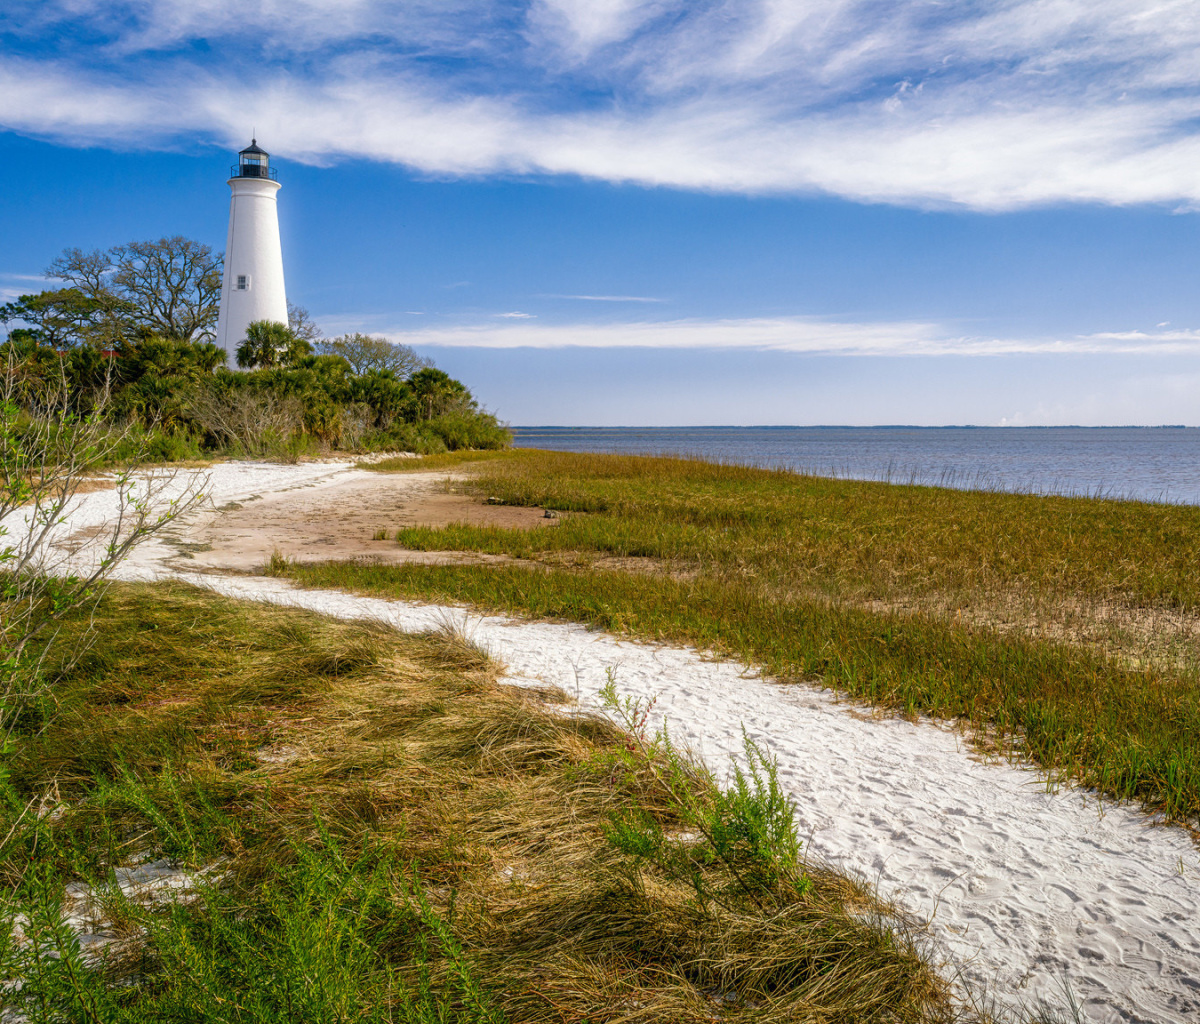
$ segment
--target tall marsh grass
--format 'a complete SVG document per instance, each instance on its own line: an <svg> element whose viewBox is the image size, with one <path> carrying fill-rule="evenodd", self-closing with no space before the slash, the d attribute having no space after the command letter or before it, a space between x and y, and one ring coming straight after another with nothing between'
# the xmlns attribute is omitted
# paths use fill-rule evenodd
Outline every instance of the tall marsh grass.
<svg viewBox="0 0 1200 1024"><path fill-rule="evenodd" d="M471 487L507 503L536 505L564 513L555 528L532 531L458 525L400 530L397 541L409 548L475 550L528 558L528 565L308 565L289 570L303 584L444 601L468 601L481 607L582 622L656 640L690 643L762 666L780 680L814 680L901 713L963 720L993 750L1027 756L1047 768L1054 780L1091 786L1115 798L1136 800L1181 822L1200 820L1200 650L1167 661L1128 641L1140 657L953 614L1012 595L1080 608L1102 601L1147 618L1153 634L1157 616L1192 617L1200 600L1200 508L1072 498L971 492L826 479L687 460L565 454L521 450L475 467ZM646 562L639 572L594 561L612 556Z"/></svg>
<svg viewBox="0 0 1200 1024"><path fill-rule="evenodd" d="M931 590L968 596L1010 586L1050 595L1066 594L1138 602L1191 611L1200 606L1200 507L1059 496L1042 496L834 479L691 460L553 453L521 449L481 465L475 478L478 489L507 503L589 514L564 520L557 533L507 537L508 544L568 547L682 560L733 571L744 568L769 583L785 587L815 587L838 598L879 599Z"/></svg>

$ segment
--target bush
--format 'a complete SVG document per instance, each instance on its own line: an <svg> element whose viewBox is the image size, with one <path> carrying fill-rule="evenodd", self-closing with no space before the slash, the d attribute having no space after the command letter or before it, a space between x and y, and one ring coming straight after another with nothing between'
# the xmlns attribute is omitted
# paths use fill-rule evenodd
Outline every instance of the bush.
<svg viewBox="0 0 1200 1024"><path fill-rule="evenodd" d="M447 451L444 441L429 430L425 424L403 423L396 423L389 429L372 431L364 437L363 451L407 451L422 455L439 454Z"/></svg>
<svg viewBox="0 0 1200 1024"><path fill-rule="evenodd" d="M190 428L181 426L169 428L155 426L147 428L135 423L131 423L119 430L120 438L111 449L110 462L124 463L136 460L154 463L165 463L196 460L205 457L202 449L203 437Z"/></svg>
<svg viewBox="0 0 1200 1024"><path fill-rule="evenodd" d="M460 411L446 414L428 421L425 425L434 435L441 439L448 450L471 449L502 449L510 446L512 436L508 428L501 425L492 414Z"/></svg>
<svg viewBox="0 0 1200 1024"><path fill-rule="evenodd" d="M215 446L252 457L263 457L288 452L296 437L303 436L303 404L294 396L280 396L271 390L245 387L224 388L210 385L197 388L191 399L190 411L195 420L215 442Z"/></svg>

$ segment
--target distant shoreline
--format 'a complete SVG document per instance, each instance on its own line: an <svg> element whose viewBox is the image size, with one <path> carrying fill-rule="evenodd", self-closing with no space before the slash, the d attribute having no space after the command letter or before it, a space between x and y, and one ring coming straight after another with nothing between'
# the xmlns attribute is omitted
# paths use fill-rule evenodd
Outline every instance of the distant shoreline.
<svg viewBox="0 0 1200 1024"><path fill-rule="evenodd" d="M544 424L540 425L511 425L511 429L522 431L545 430L568 431L652 431L687 430L810 430L833 431L866 430L925 430L934 431L957 430L987 430L1006 431L1029 430L1078 430L1082 431L1113 430L1200 430L1200 425L1172 424L1146 425L1076 425L995 425L961 424L929 425L900 424L849 425L827 424L801 425L776 424L762 425L651 425L643 426L629 425L613 426Z"/></svg>
<svg viewBox="0 0 1200 1024"><path fill-rule="evenodd" d="M513 426L513 446L578 452L665 455L796 471L815 476L979 490L1107 498L1174 504L1200 504L1200 428L1177 425L1121 427L842 426L594 427Z"/></svg>

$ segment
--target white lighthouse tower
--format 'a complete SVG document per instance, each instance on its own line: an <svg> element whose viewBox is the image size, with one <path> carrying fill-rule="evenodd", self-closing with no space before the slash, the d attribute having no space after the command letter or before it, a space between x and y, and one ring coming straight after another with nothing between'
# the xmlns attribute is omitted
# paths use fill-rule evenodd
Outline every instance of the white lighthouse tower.
<svg viewBox="0 0 1200 1024"><path fill-rule="evenodd" d="M232 168L229 183L232 193L216 343L226 351L229 366L236 366L236 351L244 339L247 326L258 319L288 323L276 197L280 185L276 179L276 172L269 164L269 154L252 140L251 145L239 153L239 164Z"/></svg>

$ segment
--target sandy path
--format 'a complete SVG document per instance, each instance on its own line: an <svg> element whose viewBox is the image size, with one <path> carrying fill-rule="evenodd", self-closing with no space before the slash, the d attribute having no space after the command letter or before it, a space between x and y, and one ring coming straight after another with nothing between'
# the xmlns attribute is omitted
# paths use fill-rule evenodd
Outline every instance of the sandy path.
<svg viewBox="0 0 1200 1024"><path fill-rule="evenodd" d="M362 559L386 562L491 562L511 559L474 553L418 552L400 549L394 540L397 529L412 526L441 526L454 522L533 529L553 527L559 520L545 518L542 509L484 505L461 493L446 492L446 472L381 474L340 465L334 474L308 465L300 467L273 467L286 470L277 482L267 479L253 492L225 498L219 484L212 509L166 531L163 542L177 550L173 557L156 550L155 558L178 570L258 572L275 551L292 560ZM256 482L271 469L255 467ZM383 531L389 539L375 539Z"/></svg>
<svg viewBox="0 0 1200 1024"><path fill-rule="evenodd" d="M799 825L814 855L878 881L882 891L931 921L930 930L975 987L986 986L1004 1001L1063 1003L1067 984L1088 1021L1182 1022L1200 1020L1200 859L1186 832L1158 826L1131 808L1099 804L1094 794L1077 791L1049 794L1038 771L982 762L970 754L957 734L936 724L873 716L823 690L764 682L735 664L706 661L696 651L628 642L574 625L514 622L503 618L470 616L474 636L507 665L512 683L549 682L593 705L607 668L615 668L622 693L657 698L656 715L669 721L673 736L699 750L716 769L741 748L741 728L779 757L781 778L797 801ZM353 531L368 530L371 523L346 519L342 495L366 487L402 503L430 485L420 474L381 478L338 463L289 467L232 464L214 467L209 490L216 505L242 504L244 508L198 516L175 536L149 542L120 570L130 579L181 578L235 597L293 605L343 617L375 617L407 630L427 629L462 610L291 588L285 581L196 571L218 569L219 550L238 551L239 530L222 524L222 515L245 512L250 520L260 494L265 521L291 502L310 511L324 507L326 525L354 522ZM103 519L107 497L86 495L68 525L79 532ZM203 566L181 556L180 542L203 546L223 534Z"/></svg>

